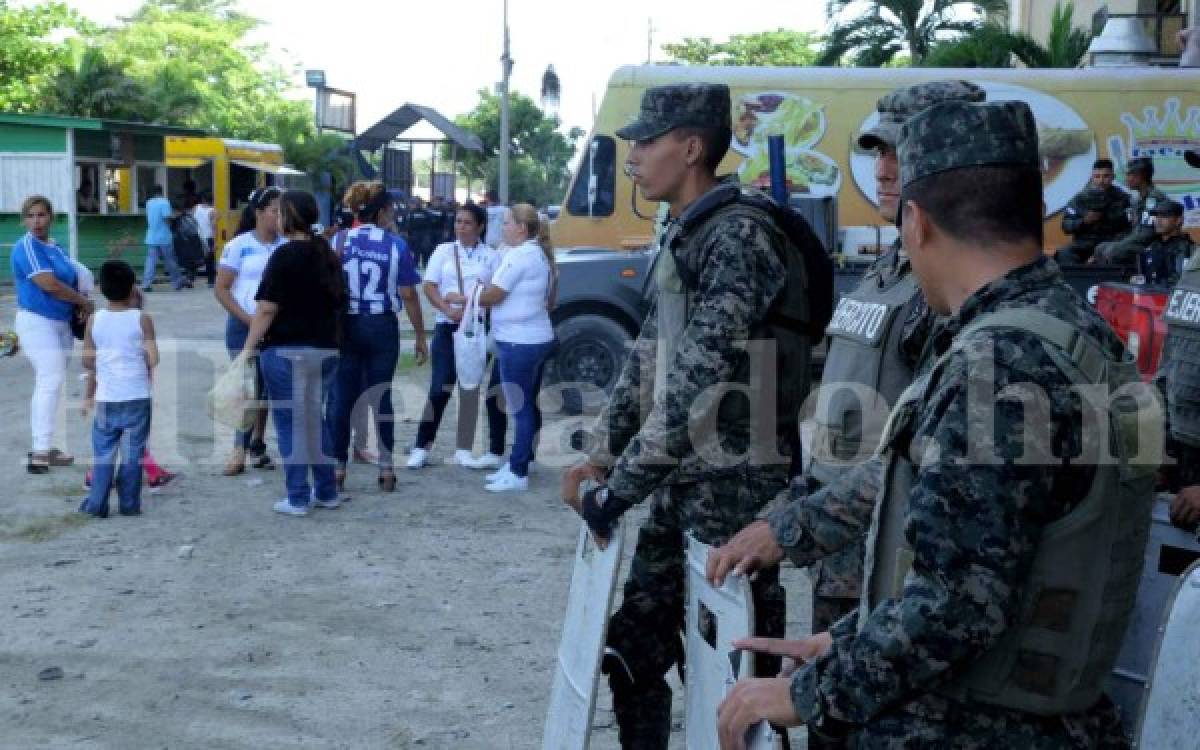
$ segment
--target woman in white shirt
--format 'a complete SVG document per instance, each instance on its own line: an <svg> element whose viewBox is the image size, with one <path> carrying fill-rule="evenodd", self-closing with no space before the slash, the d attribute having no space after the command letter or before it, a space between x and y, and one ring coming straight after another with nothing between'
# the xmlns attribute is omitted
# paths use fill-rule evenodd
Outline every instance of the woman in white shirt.
<svg viewBox="0 0 1200 750"><path fill-rule="evenodd" d="M431 348L431 380L427 405L418 430L415 446L409 455L407 468L416 469L427 464L428 456L457 379L453 341L453 334L462 318L467 294L479 283L489 283L500 260L499 253L480 240L487 221L486 210L475 204L468 204L458 209L455 219L455 241L441 244L435 249L426 266L423 284L425 295L437 312ZM478 406L479 388L467 390L460 388L455 463L470 468L497 468L487 460L493 453L503 453L504 431L503 414L499 424L489 407L489 429L493 437L499 427L499 448L491 444L489 453L477 460L472 454Z"/></svg>
<svg viewBox="0 0 1200 750"><path fill-rule="evenodd" d="M507 466L492 476L486 490L493 492L524 491L527 487L527 478L538 421L536 399L540 372L554 345L554 333L549 311L553 308L557 275L552 248L546 226L532 205L516 204L507 211L502 228L503 239L508 248L492 278L480 296L480 305L491 308L492 333L497 344L501 383L507 410L516 417L514 441Z"/></svg>
<svg viewBox="0 0 1200 750"><path fill-rule="evenodd" d="M255 298L268 260L275 250L286 241L279 231L279 201L282 191L274 186L252 192L241 218L236 235L223 249L218 268L214 293L217 300L229 314L225 335L226 346L231 358L236 358L243 348L256 308ZM267 411L259 408L253 430L235 433L234 449L223 470L224 475L232 476L243 473L248 453L256 468L273 468L264 440ZM264 388L260 377L256 377L256 392L261 396Z"/></svg>

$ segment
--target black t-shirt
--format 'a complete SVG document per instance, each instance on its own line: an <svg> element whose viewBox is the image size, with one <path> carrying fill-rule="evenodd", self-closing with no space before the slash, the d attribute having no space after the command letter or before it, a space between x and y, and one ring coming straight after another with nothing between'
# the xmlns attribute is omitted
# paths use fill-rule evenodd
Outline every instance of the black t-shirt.
<svg viewBox="0 0 1200 750"><path fill-rule="evenodd" d="M337 348L339 344L338 324L345 300L344 277L339 265L331 263L327 256L329 252L321 242L316 240L293 240L279 247L271 256L265 268L255 300L274 302L280 308L264 337L263 346L302 346L322 348Z"/></svg>

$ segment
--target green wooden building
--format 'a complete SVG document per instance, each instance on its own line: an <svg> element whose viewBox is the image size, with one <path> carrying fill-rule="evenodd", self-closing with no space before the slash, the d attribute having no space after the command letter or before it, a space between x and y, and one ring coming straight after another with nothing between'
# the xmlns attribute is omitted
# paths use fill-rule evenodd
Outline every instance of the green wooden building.
<svg viewBox="0 0 1200 750"><path fill-rule="evenodd" d="M46 115L0 114L0 281L11 282L11 247L25 233L20 214L21 202L32 193L47 196L55 207L55 222L51 236L74 257L94 269L110 257L122 257L140 270L146 252L143 243L145 230L144 207L152 185L167 186L166 136L204 136L204 131L127 122Z"/></svg>

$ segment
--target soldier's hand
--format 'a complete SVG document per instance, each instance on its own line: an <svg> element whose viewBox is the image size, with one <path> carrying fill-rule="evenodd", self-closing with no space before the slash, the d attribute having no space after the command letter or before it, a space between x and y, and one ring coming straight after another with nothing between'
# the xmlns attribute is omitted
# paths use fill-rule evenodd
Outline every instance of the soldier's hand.
<svg viewBox="0 0 1200 750"><path fill-rule="evenodd" d="M1200 486L1190 486L1182 489L1175 495L1170 504L1170 517L1172 522L1177 525L1190 528L1200 522Z"/></svg>
<svg viewBox="0 0 1200 750"><path fill-rule="evenodd" d="M777 726L792 727L801 723L795 712L790 695L790 680L785 678L749 679L739 681L718 708L718 736L722 750L745 750L745 737L748 730L763 719Z"/></svg>
<svg viewBox="0 0 1200 750"><path fill-rule="evenodd" d="M745 575L762 568L769 567L780 562L784 556L784 551L777 542L774 535L767 522L759 520L753 523L738 533L727 543L710 551L706 567L706 577L715 587L720 587L728 574Z"/></svg>
<svg viewBox="0 0 1200 750"><path fill-rule="evenodd" d="M565 471L561 480L560 495L561 499L578 513L582 514L582 509L579 500L579 489L583 482L589 479L598 483L603 482L606 476L606 470L602 467L597 466L586 461L582 461Z"/></svg>
<svg viewBox="0 0 1200 750"><path fill-rule="evenodd" d="M796 640L754 637L733 641L732 648L783 657L784 664L779 676L789 678L800 665L818 658L830 648L832 641L831 634L827 631Z"/></svg>

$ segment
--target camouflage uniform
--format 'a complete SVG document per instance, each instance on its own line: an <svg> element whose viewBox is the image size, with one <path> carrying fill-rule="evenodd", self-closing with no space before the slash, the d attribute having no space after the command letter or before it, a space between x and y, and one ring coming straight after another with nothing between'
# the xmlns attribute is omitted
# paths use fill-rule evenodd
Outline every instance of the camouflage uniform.
<svg viewBox="0 0 1200 750"><path fill-rule="evenodd" d="M1109 263L1133 264L1138 253L1149 245L1156 237L1153 219L1153 212L1158 204L1166 202L1171 199L1150 182L1144 191L1139 191L1136 201L1130 208L1130 220L1133 230L1125 238L1117 241L1100 243L1096 248L1097 260ZM1152 169L1152 161L1145 156L1130 161L1126 168L1129 171L1147 165Z"/></svg>
<svg viewBox="0 0 1200 750"><path fill-rule="evenodd" d="M950 698L941 687L991 648L1013 623L1024 580L1046 524L1065 515L1089 493L1096 466L1052 461L1014 462L1027 448L1044 448L1057 457L1077 456L1083 443L1081 407L1055 353L1029 330L997 330L956 350L919 402L904 444L926 459L914 467L903 519L904 536L914 557L900 596L884 600L866 615L850 615L834 625L832 649L794 674L790 693L798 716L810 726L849 725L852 747L1055 748L1124 747L1115 710L1106 698L1081 713L1048 717L987 705L969 698ZM957 164L1021 164L1036 169L1036 128L1024 104L1006 102L972 107L1025 112L1014 124L1008 115L973 123L960 111L942 104L911 123L901 142L901 170L908 185L916 162L920 177L955 168ZM1124 347L1104 321L1069 288L1054 261L1041 257L976 290L934 333L930 348L936 357L950 350L961 330L984 316L1000 310L1034 308L1069 323L1114 358ZM860 536L871 522L886 464L877 456L815 495L791 503L769 515L770 526L793 560L804 565ZM996 393L1013 384L1035 384L1047 394L1052 445L1026 444L1023 438L1024 409L1016 401L986 399L987 419L968 398L969 388ZM990 426L994 460L973 461L968 453ZM977 365L986 359L992 367L992 383L978 381ZM1005 124L1019 137L1000 138ZM992 159L972 158L976 148Z"/></svg>
<svg viewBox="0 0 1200 750"><path fill-rule="evenodd" d="M889 409L911 379L924 348L934 317L919 289L915 290L898 311L900 325L886 334L886 340L868 353L863 346L843 340L831 326L823 387L837 388L842 383L853 382L875 390L883 401L883 408ZM947 80L928 82L897 89L877 101L878 121L858 137L858 146L864 149L894 149L901 126L912 115L940 101L953 100L982 101L986 95L982 89L966 81ZM861 590L864 550L860 541L815 564L812 569L814 581L812 633L824 632L835 622L857 607ZM911 267L898 238L892 249L872 265L857 288L843 299L869 304L878 303L880 290L897 289L911 274ZM824 465L811 467L806 489L813 491L850 467L845 462L836 467L827 464L814 455L814 462ZM862 422L861 415L830 413L830 417L838 421ZM885 369L875 381L867 382L861 379L881 369ZM818 399L818 423L825 409L823 399ZM862 435L862 441L877 442L878 436ZM831 405L828 410L836 413L840 407ZM815 446L815 452L825 450L824 446ZM850 450L858 455L858 446Z"/></svg>
<svg viewBox="0 0 1200 750"><path fill-rule="evenodd" d="M769 227L745 218L722 219L720 213L683 241L676 254L664 248L657 263L678 261L697 274L682 335L669 342L660 341L660 310L665 292L662 285L612 394L593 429L589 462L611 468L606 484L612 497L635 503L653 495L649 517L641 527L622 605L610 620L607 644L621 654L633 680L612 660L605 660L623 748L666 748L670 737L671 691L663 677L673 664L681 664L686 580L684 534L691 531L702 542L720 545L755 518L766 503L786 487L790 453L778 439L773 446L779 461L763 465L747 458L718 467L703 456L691 438L715 438L730 456L754 451L751 424L718 418L714 435L692 435L697 399L718 384L736 382L748 359L746 347L784 286L785 272L775 245L780 237ZM730 123L728 87L706 85L662 86L646 91L639 121L616 132L620 137L637 141L657 137L675 127ZM778 567L764 572L753 585L758 633L780 637L784 634L784 593L778 582ZM760 674L777 674L779 661L762 659Z"/></svg>
<svg viewBox="0 0 1200 750"><path fill-rule="evenodd" d="M1073 237L1071 243L1057 252L1060 263L1084 263L1090 258L1098 244L1119 239L1127 234L1131 227L1129 215L1130 203L1128 194L1112 185L1105 188L1089 186L1072 198L1065 208L1061 224L1063 232ZM1083 220L1090 210L1101 214L1100 220L1089 224Z"/></svg>

